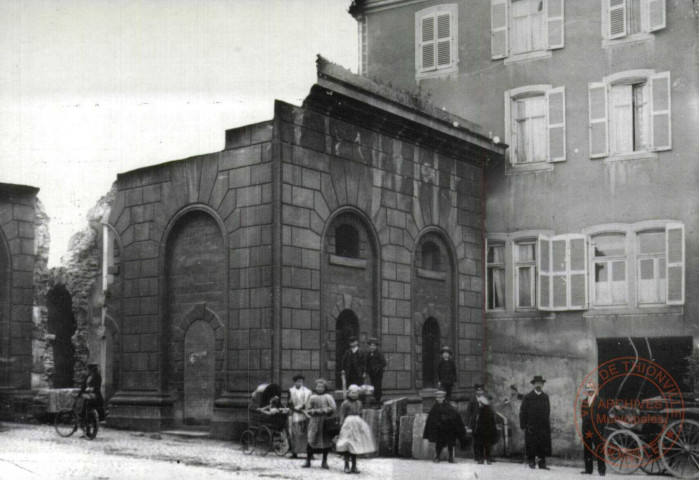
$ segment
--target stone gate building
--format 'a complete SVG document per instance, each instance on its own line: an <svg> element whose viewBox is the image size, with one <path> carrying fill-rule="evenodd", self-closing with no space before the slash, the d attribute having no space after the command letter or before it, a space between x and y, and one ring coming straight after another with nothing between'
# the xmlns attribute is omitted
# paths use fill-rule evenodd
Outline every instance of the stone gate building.
<svg viewBox="0 0 699 480"><path fill-rule="evenodd" d="M115 334L109 356L116 393L111 399L110 425L125 428L154 429L183 424L210 424L214 436L232 436L245 417L250 392L260 383L274 382L288 388L295 373L302 372L310 379L326 377L339 388L337 360L351 335L358 335L362 343L376 335L389 361L383 386L388 396L428 393L436 386L435 369L440 344L452 347L459 371L458 393L483 377L483 168L488 159L502 158L504 147L495 144L477 126L428 105L422 98L391 90L319 59L318 81L301 108L277 101L273 120L227 131L224 151L119 174L105 235L105 298Z"/></svg>

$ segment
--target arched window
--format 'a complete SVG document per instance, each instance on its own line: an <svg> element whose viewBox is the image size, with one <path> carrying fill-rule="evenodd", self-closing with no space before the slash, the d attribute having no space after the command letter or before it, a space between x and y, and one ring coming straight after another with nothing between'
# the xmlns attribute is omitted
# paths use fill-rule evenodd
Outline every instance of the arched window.
<svg viewBox="0 0 699 480"><path fill-rule="evenodd" d="M437 366L439 359L440 343L441 343L439 323L433 318L428 318L423 325L422 330L422 358L423 388L433 388L437 386Z"/></svg>
<svg viewBox="0 0 699 480"><path fill-rule="evenodd" d="M336 255L351 258L359 258L359 234L356 228L348 224L344 224L337 227L335 233L335 249Z"/></svg>
<svg viewBox="0 0 699 480"><path fill-rule="evenodd" d="M341 312L336 321L336 330L335 334L336 346L336 377L335 375L336 388L341 384L342 358L345 352L349 347L349 338L353 336L358 337L359 333L359 323L356 314L351 310L348 309Z"/></svg>
<svg viewBox="0 0 699 480"><path fill-rule="evenodd" d="M434 243L429 241L422 244L422 268L426 270L437 271L442 271L441 265L440 248Z"/></svg>

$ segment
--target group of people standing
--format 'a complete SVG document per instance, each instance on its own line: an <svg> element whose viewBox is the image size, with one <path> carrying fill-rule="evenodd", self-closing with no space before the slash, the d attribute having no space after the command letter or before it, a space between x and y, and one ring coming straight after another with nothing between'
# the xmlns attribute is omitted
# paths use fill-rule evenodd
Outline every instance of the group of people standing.
<svg viewBox="0 0 699 480"><path fill-rule="evenodd" d="M387 365L387 360L383 353L378 349L379 343L377 339L372 337L368 339L368 350L365 352L360 349L357 337L353 336L349 338L349 347L344 353L342 357L341 362L343 381L346 385L354 385L361 386L368 380L373 387L373 394L376 402L381 402L382 392L382 385L383 375Z"/></svg>
<svg viewBox="0 0 699 480"><path fill-rule="evenodd" d="M327 382L321 378L316 381L314 393L304 386L304 376L299 374L294 377L294 386L290 387L288 405L290 416L290 437L292 458L298 458L299 454L306 453L306 460L303 467L310 468L314 452L322 455L321 468L328 469L327 457L334 444L338 453L343 453L345 458L344 473L360 473L357 467L357 456L374 452L376 447L370 428L361 417L363 405L359 399L360 387L353 383L347 390L347 397L340 406L339 433L335 430L333 418L337 409L336 403L328 390Z"/></svg>

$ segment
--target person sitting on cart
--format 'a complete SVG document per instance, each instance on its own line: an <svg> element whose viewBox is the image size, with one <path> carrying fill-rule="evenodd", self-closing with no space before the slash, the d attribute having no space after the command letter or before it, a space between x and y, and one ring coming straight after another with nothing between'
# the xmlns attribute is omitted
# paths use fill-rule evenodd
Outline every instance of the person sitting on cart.
<svg viewBox="0 0 699 480"><path fill-rule="evenodd" d="M311 390L304 386L305 377L299 373L293 377L294 384L289 390L289 396L288 405L290 414L289 419L290 442L292 454L290 458L297 458L299 454L306 453L308 441L308 417L305 412L306 405L312 394Z"/></svg>
<svg viewBox="0 0 699 480"><path fill-rule="evenodd" d="M94 363L87 364L87 374L83 380L80 387L79 396L84 396L83 416L85 415L89 409L93 408L97 410L100 422L105 419L104 400L101 391L102 379L98 368L98 364Z"/></svg>

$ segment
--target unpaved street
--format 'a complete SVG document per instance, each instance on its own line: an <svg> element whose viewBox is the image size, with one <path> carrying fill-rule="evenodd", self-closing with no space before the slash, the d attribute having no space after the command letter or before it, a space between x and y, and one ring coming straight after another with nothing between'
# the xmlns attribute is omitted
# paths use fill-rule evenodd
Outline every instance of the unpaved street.
<svg viewBox="0 0 699 480"><path fill-rule="evenodd" d="M319 469L319 461L315 461L311 471L301 468L303 461L277 457L272 453L264 457L256 455L247 456L240 452L238 445L216 440L189 439L107 429L100 429L97 439L90 441L80 438L80 431L68 438L59 438L52 426L3 423L0 429L0 476L1 480L52 479L118 480L124 479L149 480L247 479L268 478L291 479L339 479L348 477L342 472L342 458L331 455L329 472ZM392 479L495 480L517 479L558 480L591 478L579 475L580 467L553 466L551 471L530 470L523 465L501 461L491 466L477 465L471 460L458 459L458 464L441 463L436 465L428 461L379 458L359 461L360 476L350 478Z"/></svg>

